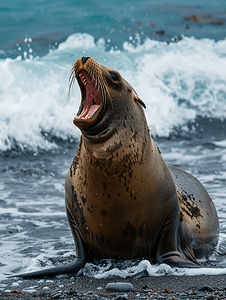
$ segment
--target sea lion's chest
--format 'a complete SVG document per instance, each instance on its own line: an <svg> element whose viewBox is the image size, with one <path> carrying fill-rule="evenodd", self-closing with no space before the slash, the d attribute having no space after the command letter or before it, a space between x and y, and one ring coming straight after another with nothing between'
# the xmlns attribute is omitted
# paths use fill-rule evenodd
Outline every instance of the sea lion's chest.
<svg viewBox="0 0 226 300"><path fill-rule="evenodd" d="M134 161L130 162L126 161L117 164L117 159L111 158L107 160L97 160L88 158L88 153L81 153L78 157L77 166L73 169L72 184L73 197L72 206L74 217L78 227L90 251L97 257L122 257L122 253L127 257L144 256L152 251L153 246L155 242L155 238L161 227L159 223L160 218L164 221L164 202L162 205L160 197L162 190L162 184L160 179L154 169L151 171L151 167L148 161L144 163Z"/></svg>

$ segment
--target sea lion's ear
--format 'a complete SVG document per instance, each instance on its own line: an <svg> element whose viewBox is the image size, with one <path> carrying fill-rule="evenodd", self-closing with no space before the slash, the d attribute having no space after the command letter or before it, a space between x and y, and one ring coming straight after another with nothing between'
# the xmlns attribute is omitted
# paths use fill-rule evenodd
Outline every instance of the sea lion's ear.
<svg viewBox="0 0 226 300"><path fill-rule="evenodd" d="M135 101L139 102L146 110L146 106L144 102L137 96L135 97Z"/></svg>

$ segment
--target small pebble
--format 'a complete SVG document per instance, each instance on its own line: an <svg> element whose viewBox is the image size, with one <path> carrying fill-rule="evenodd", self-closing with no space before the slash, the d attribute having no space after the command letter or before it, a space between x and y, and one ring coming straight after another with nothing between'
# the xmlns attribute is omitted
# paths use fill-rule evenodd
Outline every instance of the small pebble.
<svg viewBox="0 0 226 300"><path fill-rule="evenodd" d="M117 292L130 292L134 291L134 288L132 284L131 283L123 282L116 282L114 283L108 283L106 287L106 291Z"/></svg>
<svg viewBox="0 0 226 300"><path fill-rule="evenodd" d="M36 289L32 289L26 288L22 290L23 292L30 293L35 293L38 291Z"/></svg>
<svg viewBox="0 0 226 300"><path fill-rule="evenodd" d="M89 291L85 294L88 295L93 295L95 293L93 291Z"/></svg>
<svg viewBox="0 0 226 300"><path fill-rule="evenodd" d="M51 297L57 294L61 293L61 291L56 291L54 292L50 295Z"/></svg>
<svg viewBox="0 0 226 300"><path fill-rule="evenodd" d="M50 289L48 286L44 286L43 289L44 290Z"/></svg>
<svg viewBox="0 0 226 300"><path fill-rule="evenodd" d="M46 280L42 279L38 281L38 284L41 284L45 282L45 281Z"/></svg>
<svg viewBox="0 0 226 300"><path fill-rule="evenodd" d="M195 291L194 294L196 297L204 297L206 294L204 292L200 291Z"/></svg>
<svg viewBox="0 0 226 300"><path fill-rule="evenodd" d="M61 293L58 293L52 296L50 297L53 299L59 299L61 297Z"/></svg>
<svg viewBox="0 0 226 300"><path fill-rule="evenodd" d="M187 298L187 294L186 293L182 293L178 295L180 296L178 297L183 298Z"/></svg>
<svg viewBox="0 0 226 300"><path fill-rule="evenodd" d="M142 286L142 289L146 289L148 286L146 284Z"/></svg>
<svg viewBox="0 0 226 300"><path fill-rule="evenodd" d="M128 298L128 295L124 294L125 295L119 295L114 299L117 300L128 300L129 296Z"/></svg>
<svg viewBox="0 0 226 300"><path fill-rule="evenodd" d="M139 297L144 298L146 297L146 294L145 293L141 293L141 296Z"/></svg>

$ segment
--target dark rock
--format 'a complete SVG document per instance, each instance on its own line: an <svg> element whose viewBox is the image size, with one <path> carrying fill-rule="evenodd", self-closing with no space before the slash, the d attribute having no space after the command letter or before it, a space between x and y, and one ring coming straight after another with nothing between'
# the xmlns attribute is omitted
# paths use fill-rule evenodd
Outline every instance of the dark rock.
<svg viewBox="0 0 226 300"><path fill-rule="evenodd" d="M148 286L146 284L142 286L142 289L146 289Z"/></svg>
<svg viewBox="0 0 226 300"><path fill-rule="evenodd" d="M69 295L76 294L76 291L71 289L72 290L69 290L67 294Z"/></svg>
<svg viewBox="0 0 226 300"><path fill-rule="evenodd" d="M207 291L212 292L214 289L211 287L207 285L202 285L204 286L199 286L195 288L195 290L200 291Z"/></svg>
<svg viewBox="0 0 226 300"><path fill-rule="evenodd" d="M130 292L134 291L134 288L132 284L131 283L123 282L116 282L114 283L108 283L106 287L106 291L115 292Z"/></svg>

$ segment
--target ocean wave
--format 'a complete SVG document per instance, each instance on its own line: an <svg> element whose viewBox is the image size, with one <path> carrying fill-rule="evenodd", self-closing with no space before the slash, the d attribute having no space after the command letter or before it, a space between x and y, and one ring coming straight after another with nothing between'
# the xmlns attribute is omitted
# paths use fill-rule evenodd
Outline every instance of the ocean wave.
<svg viewBox="0 0 226 300"><path fill-rule="evenodd" d="M141 44L138 35L131 43L125 42L122 51L114 49L106 52L104 39L99 39L96 43L93 37L87 34L76 33L72 35L55 50L51 50L48 55L41 58L31 59L19 57L13 60L8 58L0 61L0 147L0 151L10 150L16 146L22 149L39 149L50 150L58 147L57 139L69 140L79 138L79 130L73 126L72 121L80 103L80 90L75 84L70 102L67 102L69 72L74 61L80 56L93 56L99 63L116 68L129 83L134 87L138 94L147 105L146 116L150 126L154 125L160 137L170 137L176 130L191 133L189 124L194 123L201 118L206 119L214 119L224 122L226 115L226 39L216 42L209 39L200 40L185 37L177 43L170 43L155 41L148 39ZM193 135L198 131L198 127L194 127ZM57 138L55 139L47 138L50 136Z"/></svg>

